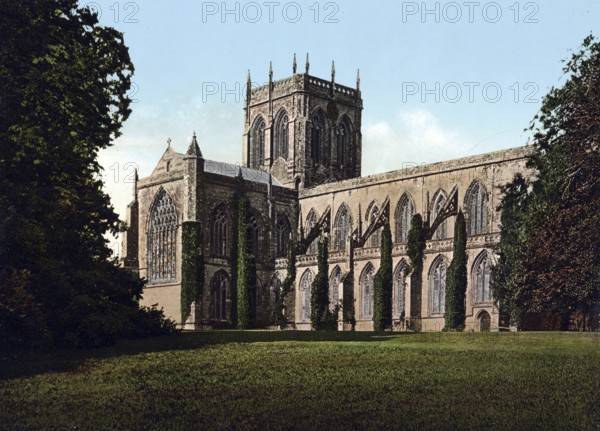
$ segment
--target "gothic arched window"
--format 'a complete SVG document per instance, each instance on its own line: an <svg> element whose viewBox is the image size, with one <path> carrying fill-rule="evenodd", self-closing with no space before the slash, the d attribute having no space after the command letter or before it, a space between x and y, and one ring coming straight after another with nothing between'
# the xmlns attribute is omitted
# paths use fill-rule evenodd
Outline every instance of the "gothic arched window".
<svg viewBox="0 0 600 431"><path fill-rule="evenodd" d="M228 320L227 305L230 283L228 275L225 272L221 270L214 275L211 284L211 291L210 314L211 319L217 321L224 321Z"/></svg>
<svg viewBox="0 0 600 431"><path fill-rule="evenodd" d="M316 212L312 208L307 217L305 228L305 235L309 235L311 229L318 223L318 218ZM318 253L318 239L316 239L308 246L307 254L314 254Z"/></svg>
<svg viewBox="0 0 600 431"><path fill-rule="evenodd" d="M350 130L348 126L345 121L341 121L339 125L338 129L336 154L337 152L337 162L339 167L342 172L348 164L348 158L350 151Z"/></svg>
<svg viewBox="0 0 600 431"><path fill-rule="evenodd" d="M444 206L446 201L446 197L444 193L440 191L437 195L434 201L433 208L432 221L434 221L442 210ZM443 239L447 238L447 220L444 220L437 228L434 234L433 239Z"/></svg>
<svg viewBox="0 0 600 431"><path fill-rule="evenodd" d="M278 116L275 125L275 134L274 159L281 157L287 160L288 158L288 150L289 152L288 142L289 138L288 129L289 118L286 112L282 111Z"/></svg>
<svg viewBox="0 0 600 431"><path fill-rule="evenodd" d="M446 279L446 275L447 267L445 259L441 256L438 256L432 265L429 273L430 297L430 314L443 314L445 311L445 301Z"/></svg>
<svg viewBox="0 0 600 431"><path fill-rule="evenodd" d="M398 318L404 317L405 313L405 295L407 284L407 276L409 268L406 262L403 259L398 265L394 273L393 282L393 315Z"/></svg>
<svg viewBox="0 0 600 431"><path fill-rule="evenodd" d="M487 192L481 183L477 182L476 181L470 189L467 196L467 202L466 202L468 222L467 223L467 230L469 235L475 235L482 234L487 232Z"/></svg>
<svg viewBox="0 0 600 431"><path fill-rule="evenodd" d="M375 270L372 264L368 263L361 275L360 280L361 308L361 318L370 318L373 316L374 302L374 280Z"/></svg>
<svg viewBox="0 0 600 431"><path fill-rule="evenodd" d="M177 215L173 200L165 190L161 188L154 200L150 210L147 237L147 277L150 282L171 281L176 278L176 247Z"/></svg>
<svg viewBox="0 0 600 431"><path fill-rule="evenodd" d="M350 213L348 207L344 204L342 204L337 213L334 225L334 245L333 249L336 251L346 251L346 246L347 240L351 233L351 229L352 221Z"/></svg>
<svg viewBox="0 0 600 431"><path fill-rule="evenodd" d="M290 238L291 230L290 223L286 215L280 213L277 218L276 228L277 242L277 257L283 257L287 256L288 246Z"/></svg>
<svg viewBox="0 0 600 431"><path fill-rule="evenodd" d="M222 205L214 210L211 223L211 236L212 252L214 256L225 257L228 255L228 218L226 208Z"/></svg>
<svg viewBox="0 0 600 431"><path fill-rule="evenodd" d="M301 312L301 321L306 322L310 321L311 317L311 289L313 281L313 275L309 268L304 273L300 281L299 290L301 297L300 296Z"/></svg>
<svg viewBox="0 0 600 431"><path fill-rule="evenodd" d="M250 167L254 168L258 168L263 165L265 157L265 135L266 123L262 117L258 117L255 122L251 132L250 159Z"/></svg>
<svg viewBox="0 0 600 431"><path fill-rule="evenodd" d="M414 206L409 196L404 192L397 205L395 215L395 235L396 243L406 243L408 238L408 233L410 229L412 218L414 215Z"/></svg>
<svg viewBox="0 0 600 431"><path fill-rule="evenodd" d="M337 304L338 306L339 298L339 288L341 280L341 269L337 265L332 272L329 281L329 308L332 312Z"/></svg>
<svg viewBox="0 0 600 431"><path fill-rule="evenodd" d="M479 256L474 263L472 271L472 281L473 303L488 302L492 301L490 289L490 281L491 267L488 253L484 250Z"/></svg>
<svg viewBox="0 0 600 431"><path fill-rule="evenodd" d="M325 132L325 123L323 115L319 112L318 112L313 115L312 119L311 140L311 157L314 167L323 164L324 160L325 141L326 137Z"/></svg>
<svg viewBox="0 0 600 431"><path fill-rule="evenodd" d="M381 227L374 231L369 238L369 247L379 247L380 245L381 233L382 229ZM369 219L370 223L374 223L379 214L379 210L377 205L373 205L370 211L370 215Z"/></svg>

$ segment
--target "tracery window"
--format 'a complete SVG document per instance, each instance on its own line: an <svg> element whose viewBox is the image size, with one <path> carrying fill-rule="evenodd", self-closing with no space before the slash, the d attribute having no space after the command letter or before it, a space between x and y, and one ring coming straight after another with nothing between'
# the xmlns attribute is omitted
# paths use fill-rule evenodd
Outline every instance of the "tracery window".
<svg viewBox="0 0 600 431"><path fill-rule="evenodd" d="M372 247L380 247L380 242L382 229L381 227L374 231L369 238L369 246ZM377 217L378 217L379 211L378 207L375 205L371 208L370 215L370 223L374 223Z"/></svg>
<svg viewBox="0 0 600 431"><path fill-rule="evenodd" d="M325 125L323 117L318 112L313 115L312 119L311 140L311 157L314 167L323 164L323 152L324 148L325 132Z"/></svg>
<svg viewBox="0 0 600 431"><path fill-rule="evenodd" d="M289 138L288 129L289 118L287 114L284 110L278 117L276 121L275 128L275 138L274 155L274 159L281 157L287 160L289 151L288 142Z"/></svg>
<svg viewBox="0 0 600 431"><path fill-rule="evenodd" d="M214 275L211 285L211 294L210 311L211 319L217 321L224 321L228 320L227 307L227 303L229 292L229 286L230 284L228 275L223 271L219 271Z"/></svg>
<svg viewBox="0 0 600 431"><path fill-rule="evenodd" d="M487 232L487 194L482 184L478 182L471 187L467 199L468 222L467 224L468 234L471 235L475 235L482 234Z"/></svg>
<svg viewBox="0 0 600 431"><path fill-rule="evenodd" d="M350 213L347 206L344 204L342 204L337 213L334 225L334 251L346 251L347 245L347 240L351 233L351 226L352 222Z"/></svg>
<svg viewBox="0 0 600 431"><path fill-rule="evenodd" d="M177 216L176 211L172 197L162 188L156 196L150 210L147 237L147 277L150 282L171 281L176 278L176 250Z"/></svg>
<svg viewBox="0 0 600 431"><path fill-rule="evenodd" d="M445 300L446 278L447 267L445 259L439 255L432 265L429 276L430 292L430 314L443 314L445 311Z"/></svg>
<svg viewBox="0 0 600 431"><path fill-rule="evenodd" d="M309 235L312 228L316 225L318 221L317 219L317 215L315 211L311 209L307 217L305 228L305 235ZM307 254L318 254L318 239L316 239L308 246Z"/></svg>
<svg viewBox="0 0 600 431"><path fill-rule="evenodd" d="M290 223L286 215L280 213L277 218L276 228L277 242L277 257L287 257L288 246L290 238L291 230Z"/></svg>
<svg viewBox="0 0 600 431"><path fill-rule="evenodd" d="M362 318L370 318L373 316L374 300L374 280L375 270L372 264L368 263L362 273L360 280L361 302L361 312Z"/></svg>
<svg viewBox="0 0 600 431"><path fill-rule="evenodd" d="M248 221L249 226L249 231L250 249L255 258L258 258L260 250L260 246L259 225L258 218L256 214L250 214Z"/></svg>
<svg viewBox="0 0 600 431"><path fill-rule="evenodd" d="M395 225L396 243L406 243L408 239L408 233L410 229L412 218L414 215L414 207L410 198L406 193L404 193L398 203L395 214Z"/></svg>
<svg viewBox="0 0 600 431"><path fill-rule="evenodd" d="M255 122L255 124L252 129L251 138L250 155L251 167L256 169L263 165L265 157L265 134L266 124L263 118L259 117Z"/></svg>
<svg viewBox="0 0 600 431"><path fill-rule="evenodd" d="M332 272L329 282L329 308L332 312L335 307L339 302L339 288L341 280L341 269L337 266Z"/></svg>
<svg viewBox="0 0 600 431"><path fill-rule="evenodd" d="M299 289L301 297L300 299L301 307L301 321L306 322L310 321L311 315L311 291L313 280L313 274L308 268L304 273L302 277L300 282Z"/></svg>
<svg viewBox="0 0 600 431"><path fill-rule="evenodd" d="M488 254L484 250L476 260L473 266L472 277L472 288L474 293L473 298L473 303L488 302L492 300L490 289L490 283L491 267Z"/></svg>
<svg viewBox="0 0 600 431"><path fill-rule="evenodd" d="M226 210L224 206L220 206L215 209L213 214L211 226L211 236L212 252L215 256L224 257L228 256L228 218Z"/></svg>
<svg viewBox="0 0 600 431"><path fill-rule="evenodd" d="M347 159L348 153L350 149L349 143L350 139L350 133L348 127L343 120L339 125L338 131L337 142L337 159L338 165L341 170L347 165Z"/></svg>
<svg viewBox="0 0 600 431"><path fill-rule="evenodd" d="M446 200L444 193L438 193L434 202L433 209L432 221L435 220L442 210L445 204ZM440 224L433 235L433 239L443 239L447 238L447 219Z"/></svg>

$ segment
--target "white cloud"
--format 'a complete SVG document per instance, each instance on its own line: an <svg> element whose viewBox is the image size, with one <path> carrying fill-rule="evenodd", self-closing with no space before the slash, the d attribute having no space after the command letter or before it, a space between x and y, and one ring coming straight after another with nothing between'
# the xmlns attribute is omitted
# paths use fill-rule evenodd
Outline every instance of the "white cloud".
<svg viewBox="0 0 600 431"><path fill-rule="evenodd" d="M363 175L378 173L399 169L408 164L417 164L428 163L466 156L466 151L470 146L465 137L455 130L441 126L437 118L427 110L420 109L415 111L400 112L393 123L381 121L365 125L363 129L363 141L362 145L363 163Z"/></svg>

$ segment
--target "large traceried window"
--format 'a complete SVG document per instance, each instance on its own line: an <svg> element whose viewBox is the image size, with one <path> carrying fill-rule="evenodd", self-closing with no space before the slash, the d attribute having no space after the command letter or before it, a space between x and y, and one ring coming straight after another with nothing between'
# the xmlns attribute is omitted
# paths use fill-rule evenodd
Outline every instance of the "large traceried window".
<svg viewBox="0 0 600 431"><path fill-rule="evenodd" d="M163 282L176 280L176 245L177 223L177 214L172 197L162 188L157 194L151 207L149 217L147 237L147 277L150 282Z"/></svg>
<svg viewBox="0 0 600 431"><path fill-rule="evenodd" d="M472 279L473 303L489 302L493 300L490 291L490 285L491 267L488 253L484 250L475 261L472 271Z"/></svg>
<svg viewBox="0 0 600 431"><path fill-rule="evenodd" d="M255 121L254 125L251 132L250 158L250 167L256 169L263 165L265 157L265 135L266 123L262 117L258 117Z"/></svg>
<svg viewBox="0 0 600 431"><path fill-rule="evenodd" d="M276 225L277 245L277 257L286 257L287 255L289 240L290 240L291 228L290 223L286 215L282 214L278 214Z"/></svg>
<svg viewBox="0 0 600 431"><path fill-rule="evenodd" d="M440 213L444 206L446 201L446 197L443 192L439 192L436 197L434 201L433 208L432 221L434 221ZM433 235L433 239L438 239L438 240L447 238L447 220L444 220L438 227Z"/></svg>
<svg viewBox="0 0 600 431"><path fill-rule="evenodd" d="M211 222L211 246L213 255L221 257L226 257L228 254L228 218L226 208L222 205L214 210Z"/></svg>
<svg viewBox="0 0 600 431"><path fill-rule="evenodd" d="M250 249L255 258L259 258L258 257L260 250L260 234L259 217L257 214L251 213L248 220L250 247Z"/></svg>
<svg viewBox="0 0 600 431"><path fill-rule="evenodd" d="M475 182L469 190L466 203L468 220L467 225L467 230L469 235L475 235L482 234L487 232L487 192L481 183Z"/></svg>
<svg viewBox="0 0 600 431"><path fill-rule="evenodd" d="M446 279L447 265L445 260L442 256L438 256L432 265L429 275L430 295L430 314L443 314L445 311L445 301Z"/></svg>
<svg viewBox="0 0 600 431"><path fill-rule="evenodd" d="M412 218L414 215L414 206L408 194L404 193L398 202L395 214L395 237L396 243L406 243L408 239L408 233L410 229Z"/></svg>
<svg viewBox="0 0 600 431"><path fill-rule="evenodd" d="M352 221L349 209L346 204L342 204L337 213L334 225L334 251L346 251L347 245L347 240L351 233L351 229Z"/></svg>
<svg viewBox="0 0 600 431"><path fill-rule="evenodd" d="M228 321L228 313L227 306L230 284L229 276L222 270L216 273L213 278L211 284L210 316L213 321Z"/></svg>
<svg viewBox="0 0 600 431"><path fill-rule="evenodd" d="M305 231L304 233L306 236L310 234L311 229L317 224L318 218L316 212L312 208L307 217L305 227ZM318 254L318 239L316 239L308 246L307 254Z"/></svg>
<svg viewBox="0 0 600 431"><path fill-rule="evenodd" d="M406 309L405 302L405 298L408 281L407 275L409 271L409 268L406 261L402 260L397 266L393 277L393 316L397 318L404 317Z"/></svg>
<svg viewBox="0 0 600 431"><path fill-rule="evenodd" d="M288 156L289 147L288 146L289 139L288 128L289 118L286 112L282 111L277 117L275 124L275 133L274 160L280 157L287 160Z"/></svg>
<svg viewBox="0 0 600 431"><path fill-rule="evenodd" d="M325 132L325 121L324 117L321 112L317 111L312 117L311 140L311 157L313 164L315 167L319 165L324 164L325 141L326 137Z"/></svg>
<svg viewBox="0 0 600 431"><path fill-rule="evenodd" d="M332 272L329 281L329 308L332 312L334 310L335 306L339 304L339 291L342 273L340 268L337 265Z"/></svg>
<svg viewBox="0 0 600 431"><path fill-rule="evenodd" d="M304 273L300 281L299 290L300 296L301 316L300 314L301 321L306 322L310 321L311 317L311 291L313 280L313 274L308 268Z"/></svg>
<svg viewBox="0 0 600 431"><path fill-rule="evenodd" d="M338 126L337 142L337 146L336 150L338 167L339 167L340 171L345 172L349 166L351 157L352 147L352 141L351 128L349 120L345 116L340 122Z"/></svg>
<svg viewBox="0 0 600 431"><path fill-rule="evenodd" d="M360 279L361 307L361 317L367 319L372 318L373 314L374 304L374 280L375 270L372 264L368 263L362 273Z"/></svg>

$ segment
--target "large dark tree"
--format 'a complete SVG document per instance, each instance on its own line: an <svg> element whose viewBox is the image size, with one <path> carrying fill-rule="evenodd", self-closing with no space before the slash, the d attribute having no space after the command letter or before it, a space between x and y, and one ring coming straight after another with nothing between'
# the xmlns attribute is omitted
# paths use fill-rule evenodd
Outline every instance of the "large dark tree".
<svg viewBox="0 0 600 431"><path fill-rule="evenodd" d="M317 273L311 287L311 325L313 330L337 330L337 317L339 308L336 305L333 310L330 310L328 272L328 239L325 235L318 243L318 248Z"/></svg>
<svg viewBox="0 0 600 431"><path fill-rule="evenodd" d="M410 300L411 320L414 319L416 323L411 322L413 329L420 330L419 321L421 314L421 300L423 276L423 266L426 243L426 232L428 225L424 223L421 214L415 214L411 221L411 226L408 235L407 248L407 252L410 262L411 285L410 288L411 295Z"/></svg>
<svg viewBox="0 0 600 431"><path fill-rule="evenodd" d="M459 211L456 217L454 232L453 256L452 261L449 267L446 286L445 309L445 331L464 331L466 315L467 264L467 256L466 252L467 236L465 219L462 211Z"/></svg>
<svg viewBox="0 0 600 431"><path fill-rule="evenodd" d="M494 290L498 299L514 307L509 310L513 316L539 314L560 317L562 329L568 329L569 319L576 315L597 317L600 297L600 201L600 45L591 35L585 39L580 50L572 55L563 68L567 82L560 88L553 88L545 98L540 112L531 123L535 151L528 164L534 173L534 180L524 185L520 177L507 187L509 192L502 202L502 211L522 213L504 232L500 244L501 267L494 271ZM581 329L590 329L589 322L584 322Z"/></svg>
<svg viewBox="0 0 600 431"><path fill-rule="evenodd" d="M393 284L392 251L392 238L389 223L386 222L381 233L381 251L380 266L375 276L374 285L374 312L373 316L374 326L374 330L381 331L390 328L392 324L392 294Z"/></svg>
<svg viewBox="0 0 600 431"><path fill-rule="evenodd" d="M122 35L113 29L98 25L96 16L86 9L79 9L75 0L32 0L25 2L3 2L0 20L0 241L0 338L21 344L42 343L92 345L105 343L140 330L139 322L147 317L138 307L143 283L135 276L115 266L104 235L108 232L115 234L123 228L103 188L97 151L108 147L120 133L121 126L130 114L128 92L133 68Z"/></svg>

